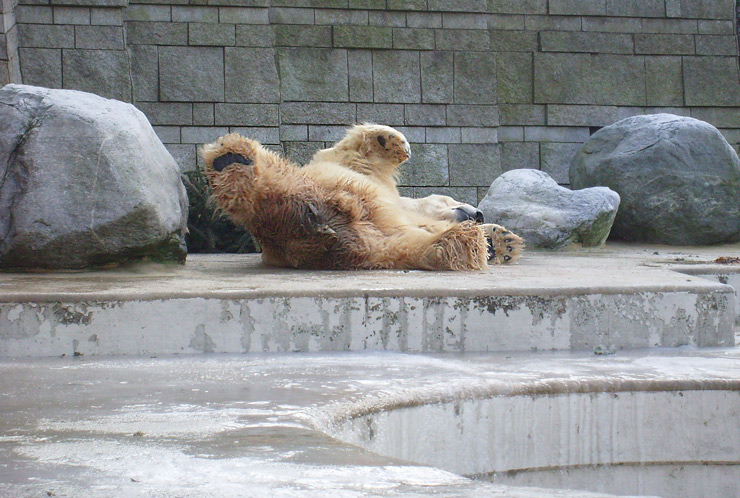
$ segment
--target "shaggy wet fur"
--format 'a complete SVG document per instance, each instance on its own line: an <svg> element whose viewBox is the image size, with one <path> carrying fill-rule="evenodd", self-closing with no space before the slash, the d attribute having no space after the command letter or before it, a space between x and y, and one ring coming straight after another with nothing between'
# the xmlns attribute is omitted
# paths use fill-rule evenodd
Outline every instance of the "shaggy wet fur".
<svg viewBox="0 0 740 498"><path fill-rule="evenodd" d="M471 221L459 223L431 218L412 210L403 209L395 185L397 167L409 157L408 143L401 134L389 127L374 128L355 127L333 148L320 151L306 167L301 168L261 146L258 142L232 133L202 147L201 151L215 204L236 223L246 227L262 246L264 262L270 265L311 269L371 269L480 270L486 268L489 255L489 239L494 240L495 262L514 261L519 251L514 235L495 225L478 225ZM246 159L235 163L229 153Z"/></svg>

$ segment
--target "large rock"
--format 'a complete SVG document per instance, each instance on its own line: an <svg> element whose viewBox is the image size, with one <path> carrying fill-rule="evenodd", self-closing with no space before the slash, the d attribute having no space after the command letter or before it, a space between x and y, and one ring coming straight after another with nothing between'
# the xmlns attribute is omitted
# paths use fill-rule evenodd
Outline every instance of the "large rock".
<svg viewBox="0 0 740 498"><path fill-rule="evenodd" d="M503 225L524 238L527 246L556 249L575 244L590 247L602 245L608 236L620 203L619 195L606 187L597 187L574 191L560 186L545 172L531 169L517 169L505 173L495 180L478 207L487 221Z"/></svg>
<svg viewBox="0 0 740 498"><path fill-rule="evenodd" d="M187 218L187 199L178 166L156 136L145 116L132 105L77 91L56 90L20 85L8 85L0 89L0 252L0 268L82 268L126 261L146 256L159 260L185 261L184 235Z"/></svg>
<svg viewBox="0 0 740 498"><path fill-rule="evenodd" d="M700 245L735 241L740 240L740 159L718 130L709 124L695 119L666 114L657 114L627 118L596 132L575 156L570 168L571 187L578 188L600 185L607 186L620 194L622 203L612 231L613 235L623 240L680 245Z"/></svg>

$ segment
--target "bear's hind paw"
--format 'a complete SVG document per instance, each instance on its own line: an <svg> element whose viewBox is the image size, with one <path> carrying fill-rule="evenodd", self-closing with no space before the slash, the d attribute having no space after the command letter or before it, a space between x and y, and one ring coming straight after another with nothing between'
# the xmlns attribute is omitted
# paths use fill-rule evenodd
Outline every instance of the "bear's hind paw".
<svg viewBox="0 0 740 498"><path fill-rule="evenodd" d="M525 246L524 240L520 237L501 226L493 224L486 224L481 226L485 233L488 244L488 262L492 264L498 264L511 263L519 259Z"/></svg>

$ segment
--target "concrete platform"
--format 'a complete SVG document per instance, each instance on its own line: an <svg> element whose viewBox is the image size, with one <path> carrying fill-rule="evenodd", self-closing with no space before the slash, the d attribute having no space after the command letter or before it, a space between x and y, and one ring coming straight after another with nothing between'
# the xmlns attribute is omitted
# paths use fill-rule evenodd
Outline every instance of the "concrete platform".
<svg viewBox="0 0 740 498"><path fill-rule="evenodd" d="M611 351L629 348L693 346L706 347L733 346L737 299L733 286L740 283L740 265L712 264L717 257L740 256L740 245L705 248L644 247L612 245L602 249L567 252L528 252L520 263L473 273L450 273L407 271L317 272L267 268L260 264L258 256L190 256L185 267L148 264L91 272L0 274L0 356L117 355L152 355L207 352L230 353L292 351L385 350L413 352L459 352L569 350Z"/></svg>
<svg viewBox="0 0 740 498"><path fill-rule="evenodd" d="M161 358L60 358L0 360L0 496L17 497L139 497L422 497L597 498L618 483L619 495L652 495L658 487L664 497L728 498L740 495L740 350L683 348L620 352L612 356L561 352L548 353L411 355L391 352L215 355L211 354ZM602 477L568 480L569 474L590 468ZM507 485L531 485L590 489L591 491L540 489Z"/></svg>

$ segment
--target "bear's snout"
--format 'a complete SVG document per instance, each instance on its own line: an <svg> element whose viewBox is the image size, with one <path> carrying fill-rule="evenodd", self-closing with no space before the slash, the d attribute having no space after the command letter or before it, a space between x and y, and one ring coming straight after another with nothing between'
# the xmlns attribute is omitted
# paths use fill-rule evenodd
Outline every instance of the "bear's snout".
<svg viewBox="0 0 740 498"><path fill-rule="evenodd" d="M227 167L233 164L238 163L246 165L250 165L254 162L252 160L241 155L233 153L228 153L215 159L212 164L213 169L219 172L223 171Z"/></svg>

